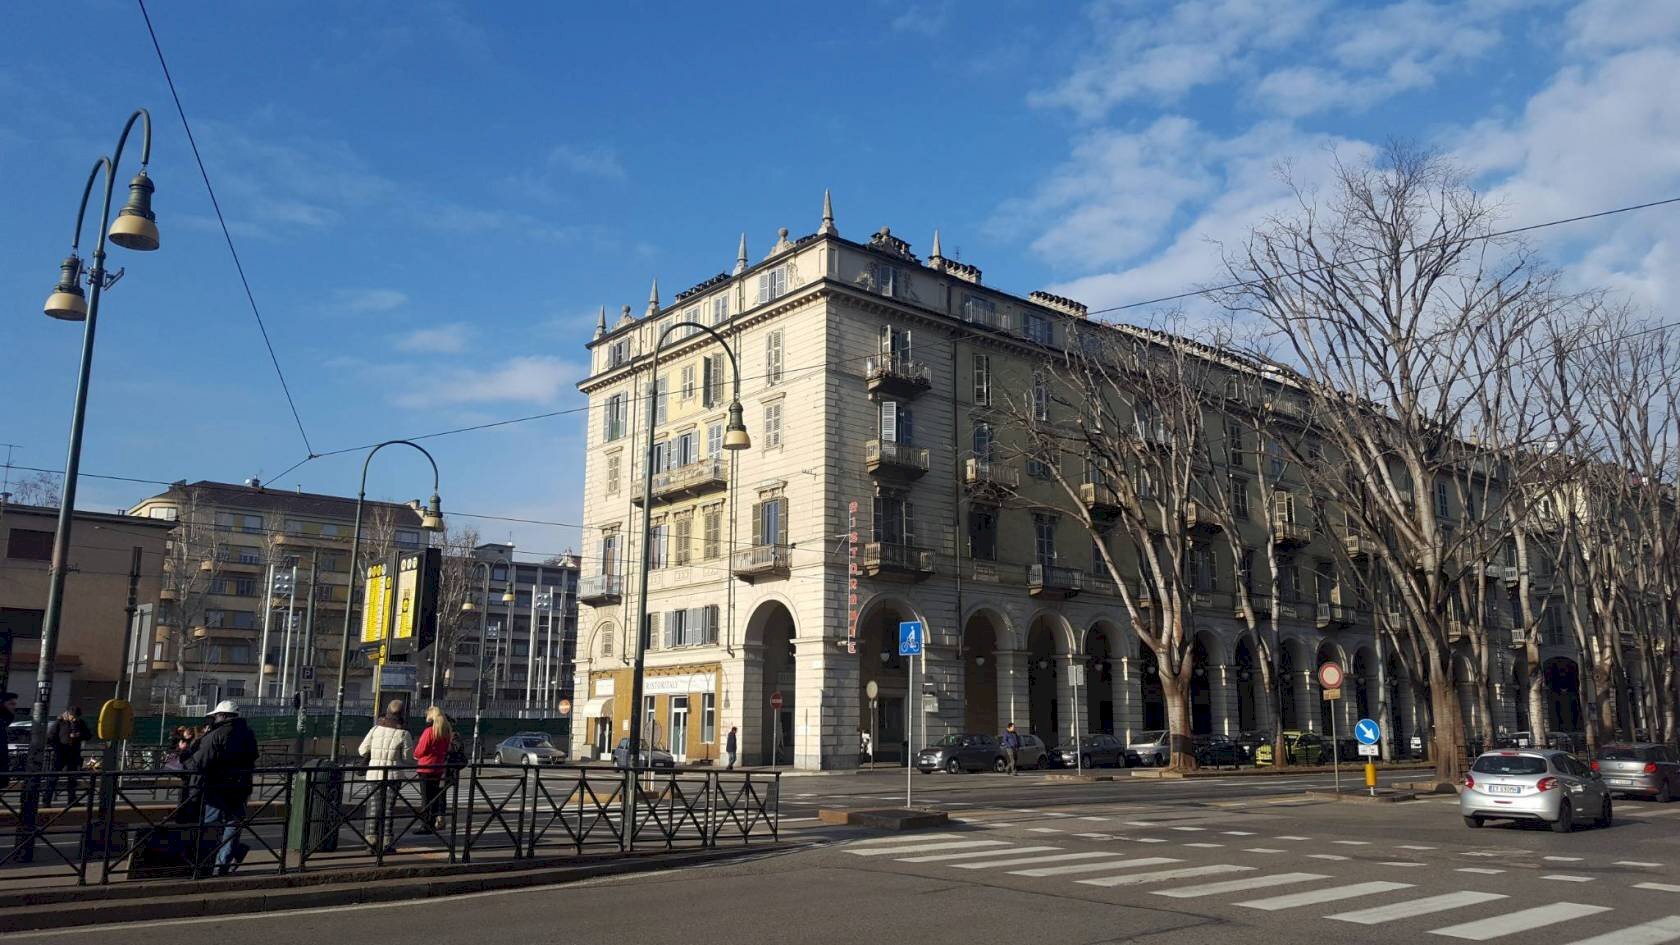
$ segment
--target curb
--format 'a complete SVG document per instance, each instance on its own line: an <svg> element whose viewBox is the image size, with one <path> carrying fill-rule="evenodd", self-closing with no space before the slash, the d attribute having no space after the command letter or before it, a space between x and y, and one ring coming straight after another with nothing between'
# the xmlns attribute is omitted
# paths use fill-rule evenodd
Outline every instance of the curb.
<svg viewBox="0 0 1680 945"><path fill-rule="evenodd" d="M1391 804L1416 800L1416 794L1404 791L1373 795L1355 792L1337 792L1332 790L1315 789L1304 792L1309 796L1318 799L1342 802L1372 804Z"/></svg>
<svg viewBox="0 0 1680 945"><path fill-rule="evenodd" d="M819 818L822 823L833 826L856 826L893 831L904 831L946 826L949 822L948 812L940 810L897 808L855 809L825 809L819 809Z"/></svg>
<svg viewBox="0 0 1680 945"><path fill-rule="evenodd" d="M580 865L575 861L531 869L528 861L513 868L489 869L443 876L396 876L383 871L375 883L365 876L341 874L314 874L314 882L231 889L216 880L199 880L185 894L131 897L87 896L83 898L0 908L0 932L33 931L169 919L238 914L378 902L397 901L574 882L585 879L631 874L721 862L796 849L806 844L786 841L732 849L659 854Z"/></svg>
<svg viewBox="0 0 1680 945"><path fill-rule="evenodd" d="M1335 769L1328 765L1278 767L1270 766L1250 768L1202 768L1187 772L1164 768L1129 768L1130 777L1148 779L1167 779L1230 778L1234 777L1251 778L1284 777L1306 775L1331 774ZM1401 772L1431 770L1433 765L1378 765L1378 772ZM1343 770L1359 770L1362 766L1351 762L1342 766Z"/></svg>

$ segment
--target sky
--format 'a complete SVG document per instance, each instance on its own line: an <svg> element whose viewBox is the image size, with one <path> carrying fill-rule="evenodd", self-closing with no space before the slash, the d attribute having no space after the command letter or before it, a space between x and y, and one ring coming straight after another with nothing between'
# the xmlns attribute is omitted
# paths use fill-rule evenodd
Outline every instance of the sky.
<svg viewBox="0 0 1680 945"><path fill-rule="evenodd" d="M1082 6L1009 0L838 4L607 4L151 0L151 17L309 441L291 416L134 0L10 3L0 41L0 299L0 367L11 394L0 427L15 466L62 469L81 338L79 326L39 314L65 252L86 169L111 147L132 108L149 107L156 125L151 167L162 249L145 255L112 248L110 267L126 271L102 302L82 471L147 480L260 478L273 487L354 495L365 451L306 456L492 421L581 408L580 379L598 308L642 310L655 277L663 299L730 267L742 232L757 260L786 225L796 236L816 230L826 187L842 234L859 240L886 224L924 256L936 226L947 254L983 268L987 283L1020 294L1043 288L1102 309L1187 291L1218 281L1220 248L1292 205L1285 177L1311 189L1393 139L1448 154L1517 226L1680 195L1680 3L1606 0L1100 2ZM481 533L540 557L580 548L583 417L574 413L423 441L440 464L444 507ZM1604 289L1663 320L1680 292L1680 208L1665 207L1542 231L1531 239L1573 286ZM405 500L431 491L425 459L402 448L381 451L369 475L369 496ZM84 476L77 505L102 511L130 505L161 486ZM117 200L139 156L124 153Z"/></svg>

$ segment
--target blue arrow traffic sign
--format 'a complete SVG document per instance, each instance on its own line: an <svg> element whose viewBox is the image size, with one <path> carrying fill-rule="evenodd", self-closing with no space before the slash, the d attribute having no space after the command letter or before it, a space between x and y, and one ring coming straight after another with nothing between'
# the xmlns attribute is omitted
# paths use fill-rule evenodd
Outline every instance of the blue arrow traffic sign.
<svg viewBox="0 0 1680 945"><path fill-rule="evenodd" d="M1359 743L1365 745L1374 745L1379 742L1381 735L1381 729L1378 723L1370 719L1361 719L1356 723L1354 734Z"/></svg>
<svg viewBox="0 0 1680 945"><path fill-rule="evenodd" d="M923 623L918 620L900 622L899 628L899 642L898 653L902 656L920 655L923 651L924 635Z"/></svg>

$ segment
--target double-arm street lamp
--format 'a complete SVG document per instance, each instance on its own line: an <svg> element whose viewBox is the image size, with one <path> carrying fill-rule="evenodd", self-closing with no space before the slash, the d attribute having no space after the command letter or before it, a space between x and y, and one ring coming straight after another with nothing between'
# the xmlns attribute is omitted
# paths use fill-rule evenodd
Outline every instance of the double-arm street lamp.
<svg viewBox="0 0 1680 945"><path fill-rule="evenodd" d="M679 328L705 332L714 339L730 360L733 392L721 448L732 452L750 448L751 441L743 420L738 363L731 347L718 332L708 326L692 321L679 321L664 327L655 345L649 370L652 379L646 413L646 448L644 452L643 526L642 531L637 620L634 632L635 644L631 699L631 718L627 766L632 769L640 765L643 716L643 701L646 635L652 632L648 625L648 587L651 561L652 505L656 421L659 395L658 372L659 356L668 338ZM636 789L626 790L626 837L634 839Z"/></svg>
<svg viewBox="0 0 1680 945"><path fill-rule="evenodd" d="M487 621L492 567L490 561L481 560L474 563L473 568L484 568L483 598L485 605L481 608L477 607L469 595L462 605L463 614L478 610L480 614L480 630L474 698L474 723L472 739L472 760L476 762L482 757L481 744L481 726L484 703L483 679L485 671L484 651L489 644L487 633L488 625ZM512 583L512 562L508 561L508 582L501 597L503 604L512 605L516 599Z"/></svg>
<svg viewBox="0 0 1680 945"><path fill-rule="evenodd" d="M43 307L46 315L63 320L84 322L84 335L70 431L68 452L50 566L48 598L42 622L29 764L36 769L44 768L44 751L70 546L89 384L101 292L122 276L122 271L109 275L105 267L107 238L120 247L136 251L153 251L159 247L159 235L150 203L154 187L147 174L152 134L149 112L139 108L128 117L112 155L98 158L88 176L77 214L70 255L62 263L60 280ZM137 121L142 127L141 169L131 181L129 200L107 230L117 171L127 142ZM85 297L81 285L84 280L79 249L86 209L95 184L103 177L103 199L91 268L84 275L89 288Z"/></svg>
<svg viewBox="0 0 1680 945"><path fill-rule="evenodd" d="M349 569L350 581L341 635L336 698L332 729L331 758L336 761L339 755L351 639L352 614L355 610L357 592L361 584L357 576L358 556L361 537L367 475L372 458L384 447L398 444L412 447L426 457L432 468L434 479L433 492L422 514L420 529L429 532L442 531L441 503L438 488L439 481L437 463L428 451L410 440L391 440L376 445L367 453L362 471L355 512Z"/></svg>

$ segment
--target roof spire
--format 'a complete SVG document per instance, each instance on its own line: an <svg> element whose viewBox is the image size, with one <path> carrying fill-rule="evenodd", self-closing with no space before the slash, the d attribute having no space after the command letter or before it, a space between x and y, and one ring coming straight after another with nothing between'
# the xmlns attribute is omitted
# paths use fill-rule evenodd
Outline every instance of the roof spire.
<svg viewBox="0 0 1680 945"><path fill-rule="evenodd" d="M594 337L598 338L605 334L606 330L606 309L604 303L600 308Z"/></svg>
<svg viewBox="0 0 1680 945"><path fill-rule="evenodd" d="M942 255L940 233L936 227L933 235L931 252L927 262L929 267L939 271L944 271L946 267L946 260Z"/></svg>
<svg viewBox="0 0 1680 945"><path fill-rule="evenodd" d="M825 188L823 206L823 216L821 225L818 231L820 235L838 236L838 232L835 226L830 191Z"/></svg>
<svg viewBox="0 0 1680 945"><path fill-rule="evenodd" d="M656 276L652 281L646 314L645 312L646 317L653 317L657 315L659 311L659 297L657 280Z"/></svg>
<svg viewBox="0 0 1680 945"><path fill-rule="evenodd" d="M738 275L744 273L748 267L747 244L747 238L745 232L741 232L737 260L734 268L732 274Z"/></svg>

